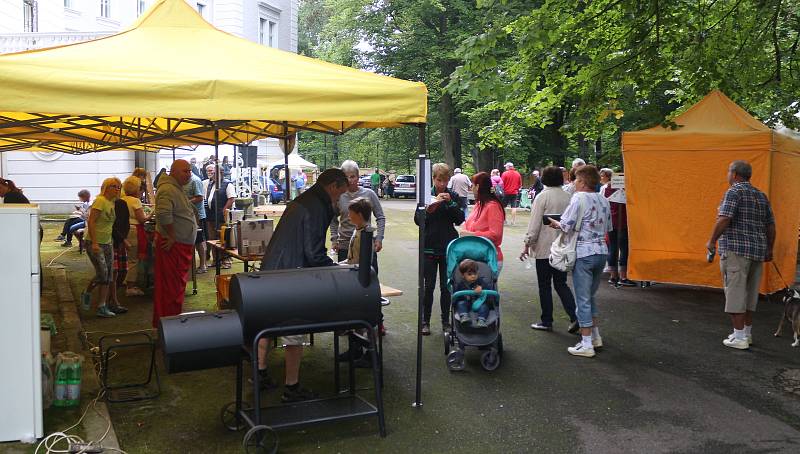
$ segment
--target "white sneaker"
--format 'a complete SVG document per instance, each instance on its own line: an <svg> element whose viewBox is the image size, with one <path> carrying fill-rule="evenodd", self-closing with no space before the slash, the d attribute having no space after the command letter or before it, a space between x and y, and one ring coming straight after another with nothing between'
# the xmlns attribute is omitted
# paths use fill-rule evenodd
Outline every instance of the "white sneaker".
<svg viewBox="0 0 800 454"><path fill-rule="evenodd" d="M598 336L592 338L592 344L593 348L602 348L603 346L603 344L602 337Z"/></svg>
<svg viewBox="0 0 800 454"><path fill-rule="evenodd" d="M583 346L582 342L578 342L574 347L570 347L567 349L570 354L576 356L591 357L595 357L595 351L593 347L588 347Z"/></svg>
<svg viewBox="0 0 800 454"><path fill-rule="evenodd" d="M747 335L746 338L749 345L753 345L753 342L752 335ZM735 338L735 334L733 333L732 333L728 336L727 340L731 341Z"/></svg>
<svg viewBox="0 0 800 454"><path fill-rule="evenodd" d="M723 341L723 344L728 347L737 349L744 350L749 348L749 342L745 339L739 339L735 338L731 339L726 337Z"/></svg>

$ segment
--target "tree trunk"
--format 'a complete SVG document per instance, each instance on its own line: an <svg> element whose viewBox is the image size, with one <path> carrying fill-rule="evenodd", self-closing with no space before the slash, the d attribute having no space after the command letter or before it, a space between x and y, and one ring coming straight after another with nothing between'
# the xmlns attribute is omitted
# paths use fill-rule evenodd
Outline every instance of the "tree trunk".
<svg viewBox="0 0 800 454"><path fill-rule="evenodd" d="M452 97L447 93L443 93L439 104L441 121L441 134L443 158L446 164L452 168L461 167L462 162L461 149L461 134L457 124Z"/></svg>
<svg viewBox="0 0 800 454"><path fill-rule="evenodd" d="M599 138L595 141L595 162L598 162L600 158L602 155L602 140L603 139Z"/></svg>
<svg viewBox="0 0 800 454"><path fill-rule="evenodd" d="M589 157L589 144L584 135L580 134L577 139L579 147L579 157L589 162L593 161Z"/></svg>
<svg viewBox="0 0 800 454"><path fill-rule="evenodd" d="M496 157L496 150L492 149L479 150L476 146L471 153L476 171L476 173L483 171L489 172L494 168Z"/></svg>
<svg viewBox="0 0 800 454"><path fill-rule="evenodd" d="M338 136L334 135L332 138L332 157L333 165L337 166L340 165L339 157Z"/></svg>

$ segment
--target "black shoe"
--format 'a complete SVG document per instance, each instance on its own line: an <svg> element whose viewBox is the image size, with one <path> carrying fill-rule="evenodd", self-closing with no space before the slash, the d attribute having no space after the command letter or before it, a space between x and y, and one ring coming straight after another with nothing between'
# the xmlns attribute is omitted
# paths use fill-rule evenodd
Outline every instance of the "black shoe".
<svg viewBox="0 0 800 454"><path fill-rule="evenodd" d="M259 385L260 389L264 391L269 390L276 389L278 386L268 375L259 371ZM253 382L252 378L248 378L247 381L248 383L252 384Z"/></svg>
<svg viewBox="0 0 800 454"><path fill-rule="evenodd" d="M58 235L60 236L56 237L54 241L63 241L65 240L65 236L63 235Z"/></svg>
<svg viewBox="0 0 800 454"><path fill-rule="evenodd" d="M283 394L280 400L285 403L297 402L314 399L318 397L316 393L311 390L303 388L298 384L293 387L286 386Z"/></svg>
<svg viewBox="0 0 800 454"><path fill-rule="evenodd" d="M109 310L115 314L124 314L128 312L128 309L125 307L120 305L110 306L109 304Z"/></svg>
<svg viewBox="0 0 800 454"><path fill-rule="evenodd" d="M423 323L421 331L421 333L423 336L427 336L431 334L430 327L428 323Z"/></svg>
<svg viewBox="0 0 800 454"><path fill-rule="evenodd" d="M618 285L628 287L636 287L637 285L636 283L628 279L621 279L618 283Z"/></svg>
<svg viewBox="0 0 800 454"><path fill-rule="evenodd" d="M610 278L608 281L609 284L613 286L617 286L618 284L618 279L614 278Z"/></svg>
<svg viewBox="0 0 800 454"><path fill-rule="evenodd" d="M72 243L67 241L66 241L61 244L61 247L66 247L64 248L71 247L72 247Z"/></svg>
<svg viewBox="0 0 800 454"><path fill-rule="evenodd" d="M535 330L548 331L552 331L553 327L550 325L546 325L542 323L533 323L532 325L531 323L531 328Z"/></svg>
<svg viewBox="0 0 800 454"><path fill-rule="evenodd" d="M452 331L452 329L451 325L447 322L443 322L442 324L442 328L443 332L447 333Z"/></svg>
<svg viewBox="0 0 800 454"><path fill-rule="evenodd" d="M575 320L571 322L568 328L568 333L575 334L578 332L580 327L577 321L578 320Z"/></svg>
<svg viewBox="0 0 800 454"><path fill-rule="evenodd" d="M364 350L358 346L357 349L354 351L349 350L341 353L337 356L337 362L346 362L350 361L351 357L355 361L363 357L364 355Z"/></svg>
<svg viewBox="0 0 800 454"><path fill-rule="evenodd" d="M366 355L362 355L359 359L355 360L354 361L354 367L357 368L361 368L368 369L372 368L372 362L368 355L364 354Z"/></svg>

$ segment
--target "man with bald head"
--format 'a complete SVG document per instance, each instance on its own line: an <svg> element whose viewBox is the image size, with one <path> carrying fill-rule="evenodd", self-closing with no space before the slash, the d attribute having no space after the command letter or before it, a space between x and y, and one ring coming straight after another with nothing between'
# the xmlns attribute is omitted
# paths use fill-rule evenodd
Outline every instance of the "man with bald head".
<svg viewBox="0 0 800 454"><path fill-rule="evenodd" d="M157 328L159 318L167 316L177 315L181 313L188 273L192 261L193 249L197 233L195 209L182 189L191 179L192 172L190 163L180 159L173 162L169 175L163 175L158 182L155 204L156 236L155 253L155 281L153 326Z"/></svg>

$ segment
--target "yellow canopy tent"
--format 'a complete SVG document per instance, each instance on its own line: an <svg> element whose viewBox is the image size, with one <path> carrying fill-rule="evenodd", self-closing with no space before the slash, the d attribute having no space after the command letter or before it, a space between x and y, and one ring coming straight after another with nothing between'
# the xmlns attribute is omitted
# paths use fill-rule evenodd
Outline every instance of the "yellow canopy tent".
<svg viewBox="0 0 800 454"><path fill-rule="evenodd" d="M83 43L0 56L0 150L43 150L78 154L119 149L154 151L167 147L248 143L263 137L279 138L287 156L296 131L308 131L339 134L358 128L417 126L420 157L423 163L426 155L425 127L427 112L427 90L423 83L409 82L323 62L259 45L217 30L201 18L184 0L159 0L129 29L113 36ZM420 234L416 397L415 402L421 406L421 326L423 291L422 279L424 235ZM422 165L418 179L428 178Z"/></svg>
<svg viewBox="0 0 800 454"><path fill-rule="evenodd" d="M800 141L789 134L772 130L754 118L719 91L714 91L674 120L677 130L659 126L641 131L624 133L622 143L625 168L630 249L628 272L632 279L716 287L722 287L718 258L712 265L706 262L705 247L716 219L717 210L728 184L725 177L730 163L735 160L747 160L753 167L752 183L769 197L776 219L777 235L774 252L774 261L784 279L780 278L772 265L765 265L761 293L772 293L794 282L800 218Z"/></svg>
<svg viewBox="0 0 800 454"><path fill-rule="evenodd" d="M427 91L423 83L405 81L332 64L267 47L221 32L205 21L184 0L159 0L128 30L109 37L88 42L0 56L0 151L28 149L82 153L115 149L156 150L167 147L222 143L241 144L265 137L286 138L296 132L306 130L339 134L355 128L393 127L426 123Z"/></svg>

